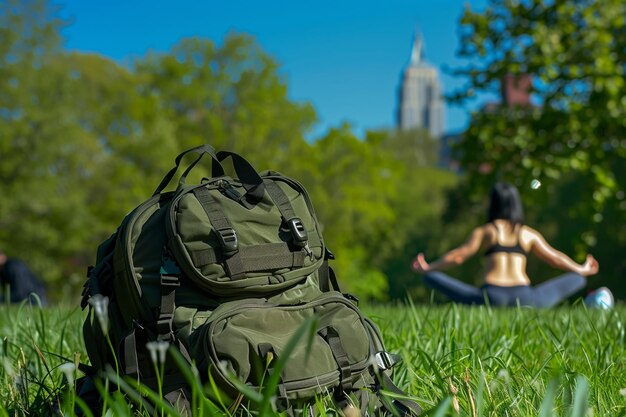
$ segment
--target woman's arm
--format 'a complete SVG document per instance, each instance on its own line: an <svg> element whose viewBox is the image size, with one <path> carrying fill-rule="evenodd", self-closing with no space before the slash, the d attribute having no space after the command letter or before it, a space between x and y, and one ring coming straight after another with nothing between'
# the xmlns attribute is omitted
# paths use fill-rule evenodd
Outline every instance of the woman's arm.
<svg viewBox="0 0 626 417"><path fill-rule="evenodd" d="M538 231L525 226L526 231L530 234L531 251L539 258L551 266L560 269L577 273L584 276L588 276L596 274L599 269L599 265L597 261L592 255L588 254L585 263L581 264L577 263L564 253L552 247Z"/></svg>
<svg viewBox="0 0 626 417"><path fill-rule="evenodd" d="M419 253L413 262L412 266L415 271L421 273L425 273L430 271L447 269L451 267L463 264L466 260L472 256L480 249L484 235L484 231L483 227L478 227L472 232L466 242L458 247L449 251L438 259L429 264L425 259L423 253Z"/></svg>

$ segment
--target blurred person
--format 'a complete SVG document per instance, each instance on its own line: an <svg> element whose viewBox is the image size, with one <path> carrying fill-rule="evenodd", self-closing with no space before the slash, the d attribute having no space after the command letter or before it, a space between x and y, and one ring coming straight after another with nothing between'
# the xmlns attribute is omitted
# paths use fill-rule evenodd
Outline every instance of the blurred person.
<svg viewBox="0 0 626 417"><path fill-rule="evenodd" d="M0 297L0 302L4 302L8 299L12 303L18 303L27 299L30 303L36 303L35 294L39 297L42 305L46 305L46 300L45 287L43 283L29 267L22 261L16 258L9 258L0 248L0 284L3 292L9 291L9 294L3 293Z"/></svg>
<svg viewBox="0 0 626 417"><path fill-rule="evenodd" d="M453 301L465 304L488 304L496 306L508 306L521 305L539 307L552 307L584 288L586 284L586 277L596 274L600 268L597 260L591 255L587 255L584 264L579 264L563 253L552 247L539 232L524 224L523 208L518 191L513 185L500 181L491 189L487 223L474 229L465 243L452 250L429 264L422 253L418 253L412 264L413 270L424 275L425 285L445 295ZM477 253L484 248L485 266L483 278L484 285L480 287L472 286L445 274L441 271L451 267L460 265ZM567 271L567 273L533 286L526 272L527 255L532 253L552 267Z"/></svg>

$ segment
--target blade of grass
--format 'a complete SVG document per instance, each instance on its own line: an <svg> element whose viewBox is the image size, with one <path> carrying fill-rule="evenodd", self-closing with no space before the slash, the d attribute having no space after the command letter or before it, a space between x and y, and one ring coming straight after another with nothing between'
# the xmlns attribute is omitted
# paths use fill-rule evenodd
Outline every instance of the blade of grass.
<svg viewBox="0 0 626 417"><path fill-rule="evenodd" d="M290 338L277 361L276 365L274 367L274 371L267 380L267 384L264 388L263 393L263 400L262 400L259 412L259 416L263 417L268 415L270 407L270 404L273 393L276 392L281 376L282 371L286 365L289 358L295 348L306 335L308 340L312 340L310 335L315 333L318 325L319 320L316 316L312 316L302 323L291 338Z"/></svg>
<svg viewBox="0 0 626 417"><path fill-rule="evenodd" d="M587 412L588 404L588 395L589 387L588 380L583 376L578 376L576 380L576 387L573 402L571 417L585 417Z"/></svg>

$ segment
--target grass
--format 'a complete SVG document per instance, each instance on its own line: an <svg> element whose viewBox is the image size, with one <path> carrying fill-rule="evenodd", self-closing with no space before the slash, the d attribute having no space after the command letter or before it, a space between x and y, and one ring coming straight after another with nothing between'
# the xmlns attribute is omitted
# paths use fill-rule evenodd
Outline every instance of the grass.
<svg viewBox="0 0 626 417"><path fill-rule="evenodd" d="M620 306L610 311L588 310L581 304L549 310L523 308L501 309L485 307L464 307L451 304L439 305L409 305L364 306L364 311L381 327L388 350L400 353L405 360L395 370L394 381L420 403L428 416L555 416L572 417L595 416L626 416L626 307ZM73 368L65 363L86 362L81 332L83 314L80 310L63 307L39 309L24 305L0 307L0 334L2 341L0 360L0 416L24 416L71 415L75 399L73 384L64 375ZM107 400L107 406L115 416L135 415L126 397L114 392ZM209 400L199 399L199 405L206 416L220 414ZM259 401L266 405L267 396L257 394ZM142 392L142 386L128 389ZM171 410L167 415L177 415ZM266 415L278 415L269 411Z"/></svg>
<svg viewBox="0 0 626 417"><path fill-rule="evenodd" d="M397 382L417 397L426 410L434 408L455 391L461 415L472 415L471 397L478 416L565 416L576 415L617 416L626 415L626 341L624 327L626 323L626 310L622 307L610 311L588 310L582 305L549 310L525 308L501 309L482 307L464 307L450 304L443 306L376 307L367 310L383 331L388 349L402 352L405 366L396 374ZM580 415L576 401L584 400L584 412Z"/></svg>

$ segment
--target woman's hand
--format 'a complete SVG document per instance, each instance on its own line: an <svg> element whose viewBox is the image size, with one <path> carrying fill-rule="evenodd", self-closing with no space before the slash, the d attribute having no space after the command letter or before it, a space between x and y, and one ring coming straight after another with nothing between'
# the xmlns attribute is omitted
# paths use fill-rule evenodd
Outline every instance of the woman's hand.
<svg viewBox="0 0 626 417"><path fill-rule="evenodd" d="M419 253L413 261L412 264L412 269L417 272L422 274L427 272L430 270L430 266L426 261L423 253Z"/></svg>
<svg viewBox="0 0 626 417"><path fill-rule="evenodd" d="M592 255L588 254L585 262L581 267L580 274L584 276L589 276L597 274L599 270L599 264L598 262Z"/></svg>

